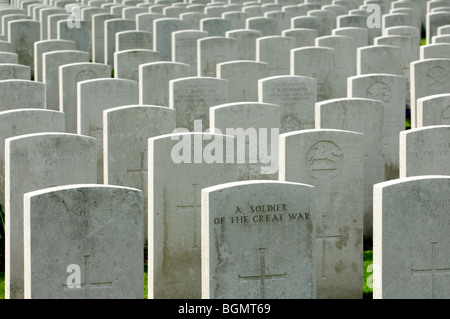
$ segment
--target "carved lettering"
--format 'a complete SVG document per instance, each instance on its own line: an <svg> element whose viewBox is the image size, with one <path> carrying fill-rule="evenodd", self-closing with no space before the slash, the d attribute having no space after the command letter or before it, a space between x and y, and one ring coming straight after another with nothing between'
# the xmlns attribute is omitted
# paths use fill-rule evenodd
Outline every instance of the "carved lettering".
<svg viewBox="0 0 450 319"><path fill-rule="evenodd" d="M284 203L277 203L275 204L269 204L251 205L247 207L237 207L234 211L234 216L226 217L218 217L214 218L213 223L216 225L221 225L228 221L231 224L245 224L283 222L311 221L310 208L308 207L298 210L297 207L295 211L290 211L288 205Z"/></svg>

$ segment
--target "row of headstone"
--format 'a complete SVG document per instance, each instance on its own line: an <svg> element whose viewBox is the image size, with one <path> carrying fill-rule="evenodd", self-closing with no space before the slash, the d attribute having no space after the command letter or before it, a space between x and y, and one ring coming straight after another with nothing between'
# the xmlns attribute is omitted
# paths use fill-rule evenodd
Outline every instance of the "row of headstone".
<svg viewBox="0 0 450 319"><path fill-rule="evenodd" d="M99 196L73 186L37 191L25 195L25 214L12 213L13 209L20 211L22 202L16 198L31 190L73 183L95 183L96 147L93 138L71 134L42 133L6 138L7 157L6 162L6 193L14 193L15 197L7 197L6 210L8 233L18 236L8 240L7 253L15 256L7 262L7 298L17 298L24 293L28 297L70 296L70 289L60 280L66 275L64 263L84 261L85 281L74 297L114 297L114 287L120 287L119 274L114 283L105 277L108 272L103 275L93 271L87 275L89 265L95 263L100 268L111 256L102 256L105 244L113 234L124 249L130 247L129 240L140 240L143 245L142 238L130 238L125 242L119 233L128 234L131 226L138 235L143 224L142 207L128 202L121 190L113 191L105 189ZM319 290L321 298L351 295L358 297L361 293L358 262L362 241L362 215L356 213L362 210L362 196L353 194L352 190L364 191L361 186L363 163L362 134L344 131L313 130L285 137L293 143L309 143L312 147L304 154L285 154L293 160L285 161L285 170L295 170L297 156L304 156L310 167L304 169L303 176L310 176L311 183L317 177L325 181L331 169L335 184L349 184L344 193L337 187L330 187L322 182L315 187L322 195L332 191L336 200L342 201L342 206L333 206L320 200L318 210L323 215L317 230L322 233L322 243L315 239L315 222L316 203L313 187L286 183L286 189L292 188L293 194L279 190L283 183L278 182L265 191L247 186L254 194L254 204L245 208L246 192L238 191L243 197L243 204L230 202L230 216L213 217L214 223L252 224L262 241L253 243L249 236L248 250L235 252L244 255L251 254L262 267L256 277L269 281L271 274L265 272L272 263L265 258L274 258L274 253L285 251L274 247L266 236L265 225L275 234L286 228L285 239L276 240L278 244L307 255L291 254L310 270L305 275L297 263L284 258L283 265L291 268L279 277L292 288L287 288L284 282L281 287L267 288L249 273L254 267L233 279L250 291L253 298L279 297L316 297L316 265L320 270L320 287L335 287ZM149 296L154 298L201 297L200 273L201 257L204 243L200 242L200 191L206 187L236 180L237 170L234 162L224 163L230 149L224 149L223 158L214 157L217 162L200 164L189 162L173 163L173 150L180 143L176 137L181 138L184 145L191 146L187 155L194 161L198 155L195 150L199 141L206 150L210 141L223 140L220 145L234 145L233 137L216 134L180 133L154 137L149 140L149 189L149 248ZM125 211L123 204L134 213L120 230L118 219ZM351 157L342 162L345 150L325 152L329 147L344 147L346 143ZM47 240L42 236L53 239L57 232L61 239L53 242L60 247L56 250L52 245L41 248ZM314 259L316 245L321 248L322 259L315 264ZM292 241L291 231L298 235L305 248ZM354 280L348 289L340 289L340 283L349 282L349 274ZM128 252L129 259L136 260L131 254L143 253L138 248ZM62 259L57 258L65 248L72 251ZM235 239L240 237L227 230L223 235ZM331 165L323 155L337 159L337 163ZM269 199L268 194L282 202L275 204ZM115 195L117 201L112 201L108 196L108 191ZM48 269L41 275L30 276L39 270ZM298 283L307 283L301 290L295 289ZM290 179L297 180L303 177L286 174ZM267 182L253 182L264 189ZM341 170L352 178L344 181ZM31 200L35 195L38 203L27 202L28 196ZM110 210L121 212L118 216L111 216ZM24 249L25 257L13 253ZM45 280L51 273L53 279L46 285ZM84 174L77 174L81 168L75 165L84 166ZM306 230L300 231L296 223L301 223ZM16 178L20 174L27 175L27 179ZM212 296L220 297L220 292L211 292ZM330 229L339 234L330 237ZM107 218L106 229L101 217ZM355 174L355 165L359 167L359 174ZM341 265L342 269L336 270L334 265ZM218 245L210 243L213 251ZM126 269L119 267L123 276ZM346 136L355 138L347 142ZM299 197L304 199L299 207ZM16 183L23 180L23 187ZM349 194L356 201L349 201ZM102 288L96 295L95 288ZM67 170L73 171L73 175L67 174ZM338 211L344 215L335 217ZM34 180L39 180L40 185L36 185ZM35 263L41 265L33 269ZM32 293L34 286L37 294Z"/></svg>
<svg viewBox="0 0 450 319"><path fill-rule="evenodd" d="M223 191L226 185L214 187L201 191L205 193L217 191L216 200L204 199L200 203L199 198L201 189L207 186L200 183L202 176L209 176L208 181L214 185L223 181L211 181L212 175L221 180L224 176L233 181L233 163L226 165L203 165L192 166L190 162L179 164L175 164L162 155L166 153L165 157L172 156L171 151L178 142L177 137L183 139L189 138L188 143L193 144L191 150L195 149L195 142L196 134L183 133L152 138L149 141L149 149L160 148L160 152L152 151L158 158L149 158L149 164L154 174L158 172L157 176L152 177L150 187L153 206L149 208L153 216L152 226L149 230L149 238L154 238L148 242L153 244L148 248L155 253L149 260L149 269L154 275L150 281L154 291L150 294L155 298L168 298L178 296L199 297L200 289L199 282L200 267L198 263L203 260L203 267L210 266L208 272L211 278L210 271L217 269L210 259L219 258L218 262L227 270L211 277L217 278L223 276L223 282L233 281L234 284L238 283L241 288L247 286L248 291L243 296L250 295L256 297L286 297L286 291L299 293L299 296L314 296L314 285L310 278L315 271L311 267L311 259L302 258L310 270L304 273L305 277L295 278L295 280L308 280L309 289L301 290L293 290L281 284L282 289L265 282L273 278L293 283L289 280L288 272L265 273L266 265L273 265L273 262L267 262L266 257L274 251L283 251L283 249L274 249L267 236L261 236L271 229L278 232L276 225L281 224L283 229L289 226L289 222L300 221L308 223L318 222L316 227L310 225L307 230L316 230L317 234L316 247L316 280L317 294L323 298L342 296L343 287L351 287L349 278L355 278L354 290L350 289L344 294L361 293L357 272L347 269L341 258L345 253L346 259L353 260L352 267L361 257L355 249L353 241L361 242L362 215L359 215L360 228L356 227L357 221L356 205L363 206L362 197L357 191L362 192L363 159L362 134L347 131L317 130L307 131L282 134L281 139L286 151L280 156L280 172L282 176L279 180L285 180L284 176L289 176L290 181L300 180L311 182L309 185L315 186L315 191L316 200L305 200L305 207L292 211L287 208L294 204L285 204L292 200L297 208L300 196L297 192L290 199L286 198L282 203L275 204L269 199L271 195L280 202L280 194L287 196L288 191L283 191L279 182L270 187L263 186L266 182L245 182L229 184L231 195ZM447 144L450 127L427 128L427 136L414 137L414 140L401 140L409 146L407 158L411 158L408 164L409 176L414 175L414 169L418 175L428 175L436 169L436 165L431 165L429 159L444 166L446 162L436 158L432 152L433 147L442 152L436 154L448 159L449 152L441 149ZM210 231L214 232L214 238L229 237L240 244L245 243L252 244L253 254L247 253L257 259L255 264L260 264L259 274L253 275L237 275L232 270L240 253L245 253L240 250L236 251L237 256L232 254L234 244L221 242L228 251L218 254L217 245L210 242L200 242L200 238L211 238ZM216 282L207 282L202 278L202 295L216 298L233 296L221 291L211 291L211 286L216 287L221 285ZM48 193L47 197L69 210L65 201L71 202L70 197L64 200L53 194L54 189L38 193ZM252 235L245 240L231 230L242 227L241 236L248 236L252 234L249 228L254 229L256 238L262 239L253 244ZM173 189L179 199L174 202L164 200ZM26 136L7 140L7 144L17 141L34 139L34 136ZM176 170L177 174L172 182L164 178L164 174ZM39 226L40 232L50 236L47 219L43 218L47 226ZM298 164L298 156L304 156L308 166L303 168ZM218 215L211 216L211 204L220 207ZM208 219L209 223L203 220L200 223L198 213L201 206L205 212L201 215ZM94 252L90 252L83 255L86 268L89 256L95 256ZM423 150L423 145L431 145L419 160L420 154L417 150ZM224 203L228 203L230 216L224 215ZM305 144L312 145L310 149L295 147L295 144L301 145ZM206 148L205 136L201 136L201 147ZM218 139L230 139L225 136L215 135L212 140ZM184 217L177 214L184 210L191 213ZM347 185L344 192L334 183ZM342 277L338 275L346 269L351 272ZM168 220L172 221L170 229L166 229L165 224ZM91 157L95 159L95 147L91 147ZM311 253L314 249L306 248L309 258L312 258ZM38 134L38 138L49 138L48 134ZM194 150L188 155L195 160L196 154ZM325 198L334 198L333 203L326 203ZM48 204L42 203L42 210L48 209ZM184 251L168 249L168 247L178 247ZM278 268L280 259L286 260L280 256L276 256ZM155 215L155 211L164 212L163 216ZM412 132L404 132L404 136L419 133ZM86 199L86 195L82 195L82 201L89 203ZM186 291L183 286L189 284L190 290ZM80 296L86 296L87 292L83 289ZM293 150L305 150L303 155ZM58 232L63 225L56 223ZM336 288L335 294L330 290L330 286ZM306 189L310 193L313 188L302 186ZM77 227L80 227L80 221L75 218ZM183 184L185 179L187 184L195 180L193 185ZM213 247L206 252L202 251L206 247ZM237 198L236 202L230 200L230 196ZM254 204L248 202L248 198L253 198ZM199 249L205 257L199 258ZM165 275L171 279L165 284ZM82 211L82 217L86 218L86 211ZM248 191L253 191L252 196L246 195ZM254 191L248 184L255 184ZM237 186L245 187L249 190L241 188L233 189ZM241 205L239 199L239 195L243 197ZM267 225L269 230L264 229L262 225ZM286 266L297 263L287 262ZM163 255L165 263L160 263ZM316 237L309 233L310 239ZM95 296L114 296L101 294ZM346 143L348 149L342 149ZM226 140L222 145L229 145ZM359 173L354 170L359 166ZM335 206L340 201L342 206ZM225 253L225 260L220 259ZM321 286L328 287L322 291ZM319 196L324 193L330 196ZM58 289L63 288L60 282ZM354 185L352 189L348 189L350 185ZM313 219L313 211L317 215ZM294 228L298 233L298 225ZM288 239L284 244L292 242ZM299 192L303 187L297 187ZM41 146L48 149L48 145ZM103 288L111 287L110 281L108 286ZM337 265L343 268L336 269ZM192 168L198 167L198 171ZM95 198L95 204L99 199ZM210 227L206 231L205 226ZM202 237L199 234L201 228ZM349 179L343 180L344 176ZM76 195L80 196L79 190ZM255 282L260 284L255 286ZM188 239L190 235L194 236Z"/></svg>
<svg viewBox="0 0 450 319"><path fill-rule="evenodd" d="M299 189L291 197L287 196L288 192L283 189L279 182L270 187L263 186L266 182L242 182L237 185L233 183L230 188L233 198L239 198L238 194L243 197L242 202L229 200L231 195L221 189L226 186L218 186L212 187L210 193L218 190L215 201L205 198L199 203L199 191L208 185L200 185L205 174L209 177L207 182L215 185L220 184L225 176L232 181L235 177L234 164L210 165L193 166L191 162L176 164L164 157L173 156L172 151L178 140L176 137L183 139L189 138L188 143L193 144L191 150L195 148L196 134L188 133L174 134L149 139L149 148L156 157L149 158L149 166L155 175L151 179L150 203L154 203L150 209L152 226L149 230L149 245L149 249L155 253L149 259L149 269L154 275L150 281L152 289L151 295L156 298L167 298L176 296L199 297L195 293L200 293L199 279L199 261L203 261L203 267L210 266L208 272L211 278L210 271L217 269L210 259L219 258L218 262L225 268L231 267L231 269L212 277L216 279L223 275L223 280L227 282L232 281L246 284L238 286L247 286L248 292L242 296L266 297L270 296L281 297L291 296L294 291L304 297L313 297L317 286L317 294L323 298L328 297L348 296L355 292L355 296L361 293L360 282L357 274L361 273L355 265L362 258L354 246L361 242L362 215L359 214L359 223L357 210L362 210L363 204L362 197L358 192L363 192L362 180L364 162L363 158L364 152L362 144L363 139L361 134L348 131L320 130L304 130L306 131L283 134L281 139L286 151L280 155L280 166L281 180L288 176L291 181L300 180L310 182L310 186L295 187ZM51 256L45 254L59 254L61 251L50 245L44 253L42 249L44 240L40 236L46 236L52 238L63 229L74 231L74 237L70 236L70 245L81 247L86 251L72 256L73 260L84 261L84 268L90 264L89 259L96 260L98 252L93 247L102 247L102 241L93 235L87 238L82 235L99 233L103 237L116 236L119 232L118 228L104 230L104 225L98 220L99 216L90 216L92 209L88 207L90 202L99 210L99 197L76 188L65 197L56 193L61 190L57 188L27 194L25 198L25 212L35 206L28 202L26 198L44 194L46 199L40 203L41 208L34 208L42 214L48 214L49 211L66 212L59 222L57 216L44 215L40 218L39 214L27 212L24 216L25 227L31 227L36 237L32 242L35 246L27 246L25 251L28 255L35 251L35 257L24 256L27 267L31 267L31 259L38 264L41 259L45 261L43 267L48 267L48 260L54 261ZM68 163L67 158L75 159L74 152L70 153L59 147L60 157L51 152L46 154L50 150L56 148L51 143L64 144L68 150L76 149L75 153L79 153L80 147L73 144L77 142L85 143L92 139L74 135L41 133L6 139L6 146L9 151L7 155L11 157L17 151L17 157L7 158L7 188L18 187L16 178L12 178L12 174L27 174L30 180L31 169L26 172L20 169L33 166L38 173L36 177L43 183L51 184L49 177L60 183L61 175L57 176L55 172L46 175L47 180L43 180L41 169L45 166L54 168L58 165L64 165L59 171L65 171L75 167L66 167ZM309 270L301 273L303 275L290 281L287 271L273 274L265 274L266 257L269 252L273 256L273 251L284 251L284 249L275 249L269 244L274 244L265 236L270 229L275 232L280 231L275 225L282 225L281 228L288 227L293 221L306 222L307 238L317 238L315 242L316 250L316 287L312 278L314 272L312 246L301 251L308 253L309 258L302 258ZM442 151L442 147L448 147L449 126L434 128L430 127L422 131L428 135L417 136L420 132L404 132L405 138L402 143L410 147L405 151L411 159L408 163L408 176L416 174L428 174L435 171L436 166L429 163L430 158L436 163L441 163L444 168L446 162L441 159L449 157L449 151ZM241 236L250 236L249 228L254 229L256 238L261 238L248 249L253 251L254 258L259 256L260 272L255 275L236 275L232 270L237 256L230 256L234 244L221 242L228 251L217 254L217 244L213 244L209 241L200 242L200 238L210 238L209 231L215 232L213 238L229 237L238 242L251 244L255 238L251 236L245 241L239 234L235 234L232 230L243 226ZM42 280L49 277L48 273L39 280L39 276L30 276L31 271L25 271L25 274L36 280L32 286L38 291L45 290L48 295L41 296L61 296L61 291L69 292L61 281L52 283L52 289L43 289ZM265 281L276 277L290 282L298 280L308 280L307 289L297 291L282 285L283 289L266 284ZM110 190L118 202L113 201L105 195L106 189L101 198L107 198L106 203L120 212L124 211L123 205L130 208L130 203L123 199L125 197L118 189L116 193ZM82 290L78 291L79 296L114 297L113 293L100 291L99 294L88 294L88 289L95 289L98 283L88 282L87 276ZM226 297L232 296L220 291L211 291L211 286L218 287L219 283L206 283L203 277L202 286L202 296ZM95 169L95 147L94 143L88 143L90 150L90 164L87 163L85 153L79 161L85 169L90 165L93 169L89 175L93 177ZM132 210L138 217L132 218L135 230L142 226L142 209L138 203L131 205ZM308 199L302 200L302 209L298 208L300 196L298 192L302 189L311 196L312 189L311 185L315 187L316 200ZM172 190L178 194L176 202L164 200ZM169 169L172 173L175 169L177 173L172 182L163 176ZM18 218L21 214L19 213L15 215L7 214L10 218L8 224L17 229L21 222L15 224L10 217L14 216ZM305 156L306 167L302 168L298 163L298 156ZM213 204L221 209L219 214L210 216ZM103 281L103 285L96 288L111 288L115 286L109 281ZM423 145L429 145L421 160L418 149L423 150ZM201 224L198 220L198 213L200 206L204 211ZM85 227L91 223L101 228L88 231ZM201 147L206 148L205 135L196 135L201 138ZM224 203L228 203L230 216L224 215ZM219 135L214 135L212 140L219 139L230 139L230 137ZM183 210L191 213L186 217L176 214ZM31 235L28 228L24 234L25 243ZM344 260L353 260L351 268L342 261L345 254ZM310 149L294 147L297 145L311 145ZM269 196L274 196L274 200L278 199L281 203L273 204ZM188 154L193 160L196 156L196 152L192 151ZM169 221L173 221L169 230L164 226ZM310 232L315 230L322 235L316 237ZM38 161L37 152L41 152L42 162ZM355 278L354 291L352 287L350 278ZM292 237L287 237L285 244L292 242ZM21 201L6 197L12 202L21 203ZM170 247L178 247L184 251L168 249ZM187 284L191 285L187 292L183 287ZM76 174L76 180L83 179L81 175ZM216 176L219 181L211 181L212 176ZM244 196L249 191L253 191L252 196ZM248 202L248 197L253 199L254 205ZM326 198L334 198L332 202L327 203ZM230 145L227 141L223 142L218 145ZM246 189L232 188L245 185ZM29 161L30 153L34 155L33 160ZM285 195L285 201L281 201L281 194ZM84 204L84 209L79 207L80 201ZM251 282L258 282L259 278L259 288ZM154 151L155 146L162 150L158 152ZM183 180L187 183L194 181L193 185L184 184ZM350 272L344 275L339 275L346 270ZM166 275L171 279L165 284ZM30 281L24 286L29 290ZM202 237L198 236L200 227L202 232ZM59 276L67 275L59 270ZM284 187L295 189L291 184ZM52 204L61 207L52 209ZM202 249L213 246L206 252ZM7 205L7 211L14 208ZM104 208L98 211L112 211ZM21 240L14 240L15 246ZM288 261L286 265L297 264ZM55 295L51 295L53 289L56 289ZM239 249L235 254L244 253ZM359 166L359 174L354 170ZM20 189L17 189L14 193L21 193ZM375 192L375 202L379 198ZM76 217L66 218L76 213ZM293 228L298 233L298 225ZM202 192L208 194L209 188ZM161 264L162 254L165 262ZM278 265L280 259L285 260L278 255ZM407 135L412 135L410 139L406 139ZM438 155L443 157L438 159L434 155ZM22 165L28 159L28 165ZM202 258L198 258L201 249ZM344 287L348 287L348 291L344 292ZM13 170L13 163L18 169ZM257 185L252 190L251 184ZM156 215L155 211L164 212ZM220 259L225 253L225 260ZM313 227L314 220L318 225ZM112 222L106 225L119 224ZM299 155L298 150L305 153ZM36 226L31 223L35 219ZM74 241L77 237L81 242ZM226 261L230 266L223 265ZM324 193L329 196L319 196ZM337 206L338 201L343 206ZM208 218L209 224L203 218ZM262 225L267 225L268 231ZM286 204L293 200L293 204ZM293 206L297 209L289 210ZM17 232L9 230L11 234ZM219 237L217 231L222 232ZM293 249L300 249L296 245ZM221 161L227 160L224 156ZM62 239L56 242L61 244ZM188 240L189 235L194 236ZM211 140L210 134L207 140ZM267 265L273 265L269 261ZM101 252L106 249L100 248ZM49 158L55 159L51 162ZM348 186L343 188L342 184ZM232 225L226 227L227 223ZM280 244L281 240L275 243ZM195 184L196 180L200 184ZM337 187L338 183L342 187ZM112 218L109 214L107 218ZM338 264L341 268L336 268ZM335 286L335 290L330 288ZM357 205L361 208L356 209ZM287 290L290 294L286 295ZM136 250L136 254L140 251ZM232 276L231 280L228 276ZM134 296L130 294L126 296Z"/></svg>
<svg viewBox="0 0 450 319"><path fill-rule="evenodd" d="M114 157L110 161L109 150L115 151L120 146L129 146L124 152L129 157L133 154L133 165L119 169L128 176L135 176L136 188L145 188L148 177L149 228L148 225L149 249L154 253L149 255L151 294L155 298L178 296L184 298L201 296L227 297L227 292L215 291L211 287L229 285L228 287L244 288L244 294L255 298L286 297L287 296L314 297L320 298L361 297L363 211L370 209L370 199L363 197L366 190L383 176L383 166L378 161L366 169L364 166L364 157L380 158L380 152L384 152L384 178L387 174L402 174L402 159L399 160L398 145L407 145L397 138L404 127L404 105L406 99L406 79L403 76L374 74L373 69L368 76L349 78L345 70L336 70L335 81L348 79L348 96L353 99L330 100L328 94L333 83L326 76L324 68L322 79L312 74L257 78L260 89L258 101L244 103L240 99L250 93L243 89L238 101L230 100L239 86L232 88L223 85L228 78L235 86L238 79L233 79L233 67L242 68L242 64L235 66L221 60L220 68L206 67L211 76L219 76L219 78L206 78L207 83L201 83L202 78L185 78L193 74L188 64L176 63L183 75L171 77L166 66L175 64L139 64L139 82L121 79L78 81L77 94L78 115L81 118L87 112L87 119L76 122L78 134L89 142L89 152L76 145L80 142L79 136L48 133L35 136L21 136L7 140L5 185L6 194L17 187L20 189L8 200L15 205L10 206L10 210L19 208L18 219L9 222L17 237L18 250L23 252L26 247L21 266L20 261L12 260L12 263L18 262L17 274L6 280L15 290L24 286L20 283L20 272L28 281L25 285L26 296L32 296L29 286L32 279L39 280L34 269L31 276L31 260L42 254L47 259L55 261L52 249L39 251L46 240L39 237L33 240L36 246L20 244L24 235L31 243L30 229L25 230L23 220L34 215L28 212L21 215L22 196L26 192L63 184L103 182L114 178L105 173L117 174L111 167L117 160ZM279 161L279 176L272 177L281 181L299 182L311 185L286 185L274 182L272 187L255 183L254 189L244 182L229 188L227 186L216 186L219 195L214 195L216 188L203 190L204 196L218 196L218 203L205 199L209 206L198 204L202 188L254 177L261 170L261 165L248 166L246 164L233 166L236 161L227 162L228 152L216 152L224 145L234 145L235 142L228 136L181 133L177 135L153 137L147 146L147 137L173 132L173 127L183 127L195 130L195 119L201 119L206 127L213 131L219 129L226 133L226 127L266 129L280 127L280 121L284 112L289 113L285 92L293 92L293 106L300 94L310 101L308 114L315 114L316 119L303 124L321 129L281 134ZM73 230L72 240L68 244L79 248L75 254L62 263L82 264L85 276L82 288L74 291L81 297L114 297L116 295L109 289L123 280L126 272L130 272L129 268L115 277L123 279L111 280L97 271L92 272L95 282L90 282L90 267L110 269L105 263L118 264L111 256L99 258L97 248L103 250L104 241L115 232L123 232L113 227L99 231L101 241L95 235L98 230L90 224L99 225L97 220L91 220L89 209L72 206L66 202L76 203L72 197L85 199L91 196L91 191L68 190L67 197L53 193L60 190L40 191L36 195L44 195L50 199L34 204L42 213L49 207L48 201L56 201L62 211L61 203L71 217L62 222L49 225L45 215L41 216L44 222L35 226L48 236L66 228L69 234ZM116 110L144 111L161 111L161 116L167 123L153 132L143 132L139 138L141 144L134 150L135 144L119 139L116 145L108 132L116 134L119 127L105 121L113 114L111 107L140 104L139 108L125 107ZM292 269L292 264L301 261L289 259L278 252L281 250L296 251L299 247L290 246L283 240L281 247L262 239L255 241L250 233L258 238L258 234L281 232L276 226L280 223L290 235L292 231L292 221L305 222L307 241L310 244L301 250L303 272ZM423 72L422 64L414 65L414 88L424 97L445 92L446 88L434 89L446 79L438 71L443 68L446 71L446 60L433 61L429 72ZM131 200L118 193L126 192L122 188L115 193L109 188L102 191L108 200L108 191L120 198L98 211L110 211L111 207L126 207L134 216L124 232L139 231L144 213L139 198ZM224 216L222 209L217 217L210 217L209 224L200 217L200 207L209 213L226 202L231 216ZM200 241L200 238L209 238L206 226L211 226L211 232L228 240L217 255L217 243ZM161 87L161 96L144 95L146 91L138 87L152 87L143 84L147 72L155 75L149 80L154 87ZM264 88L269 80L281 80L272 90L274 98L283 101L287 106L265 99ZM252 70L283 68L282 61L254 61ZM142 260L139 248L123 258L138 261L133 275L142 278ZM55 287L70 294L69 284L60 278L67 278L67 271L58 271ZM293 56L299 59L299 54L339 51L345 55L345 45L337 46L334 49L303 51L295 49ZM66 63L58 61L59 52L44 53L46 64L56 63L62 70ZM437 142L436 147L446 147L444 134L433 130L430 140ZM145 120L143 113L130 114L133 131L143 130L136 124L137 118ZM241 274L236 275L234 260L249 260ZM33 173L38 173L35 178L40 180L32 188L15 184L21 180L31 184ZM409 173L424 161L404 161ZM72 180L70 173L67 180L60 178L61 171L71 170L77 177ZM324 98L313 109L316 96L310 92L321 92ZM302 89L279 83L300 80ZM68 167L67 158L80 158L77 169L76 165ZM235 251L237 238L242 238L240 246L248 241L244 250ZM204 270L209 264L208 277L201 278L201 262L204 262ZM26 211L32 206L33 193L26 196ZM294 200L298 208L298 198L302 198L302 210L291 209ZM86 174L89 172L88 182L78 173L83 165ZM274 193L278 189L286 187L286 198ZM420 74L427 74L427 85L419 83ZM206 154L213 164L199 165ZM358 106L371 115L355 115ZM273 204L268 198L285 199L281 204ZM216 263L224 266L224 272L211 273L217 269ZM435 158L432 144L425 155ZM414 151L400 149L400 152L409 152L411 158L418 157ZM235 234L231 230L243 226L244 233ZM279 140L270 134L268 146ZM182 161L174 162L173 150L178 150L177 158ZM29 162L41 154L44 161ZM85 201L98 203L97 195ZM128 237L122 244L129 248L131 245ZM300 283L308 288L292 290ZM221 197L234 196L236 203ZM96 144L85 135L96 136ZM25 85L30 81L6 83ZM12 178L12 175L26 174L23 178ZM421 174L429 174L426 169L417 169ZM20 155L13 159L9 158L15 151ZM212 278L221 278L220 282L209 282ZM56 87L55 81L49 80L48 85ZM126 247L118 248L120 257ZM393 53L392 47L380 48ZM322 56L334 62L334 56ZM136 141L136 133L127 133ZM208 142L223 139L222 144ZM142 196L136 191L131 191L135 197ZM268 147L261 150L268 157ZM248 203L248 198L255 199L255 204ZM245 224L255 224L251 231ZM206 94L210 102L201 101ZM20 143L30 152L27 156ZM397 108L388 108L388 105L401 105ZM36 282L41 291L45 285ZM90 114L88 111L95 108L96 114ZM361 117L368 121L361 126ZM44 268L53 267L49 264L40 265ZM270 148L274 155L278 147ZM110 219L113 225L118 215ZM125 128L123 117L118 119ZM178 121L190 120L185 125ZM104 273L113 276L113 270ZM54 249L59 255L62 248ZM77 222L69 226L66 221ZM137 236L132 243L137 240L145 241ZM124 153L115 155L119 159ZM291 186L293 195L287 190ZM236 228L226 227L230 223ZM55 167L56 174L49 167ZM88 64L83 60L79 65ZM242 196L242 205L238 195ZM438 154L445 156L445 151Z"/></svg>

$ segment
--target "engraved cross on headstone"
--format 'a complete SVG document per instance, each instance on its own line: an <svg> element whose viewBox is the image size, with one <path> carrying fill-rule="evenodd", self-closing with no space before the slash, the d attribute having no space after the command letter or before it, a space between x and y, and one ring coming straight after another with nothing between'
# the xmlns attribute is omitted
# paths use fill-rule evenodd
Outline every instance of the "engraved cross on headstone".
<svg viewBox="0 0 450 319"><path fill-rule="evenodd" d="M81 288L70 288L66 285L64 283L63 287L64 291L75 291L84 290L86 299L89 299L89 293L90 289L100 289L109 288L109 289L113 288L112 286L112 282L90 282L89 271L89 265L88 260L90 256L91 255L84 255L84 283L80 284Z"/></svg>
<svg viewBox="0 0 450 319"><path fill-rule="evenodd" d="M127 173L132 174L139 174L140 180L140 185L137 187L140 188L142 191L145 185L145 178L149 170L145 169L145 152L141 152L140 157L140 164L139 168L135 169L131 169L127 170Z"/></svg>
<svg viewBox="0 0 450 319"><path fill-rule="evenodd" d="M411 275L412 277L416 276L425 275L431 275L431 284L432 298L434 299L436 298L435 294L436 278L437 275L450 275L450 268L436 268L436 246L439 242L431 242L432 248L432 253L431 268L419 269L413 269L413 268L412 264L410 268L411 270Z"/></svg>
<svg viewBox="0 0 450 319"><path fill-rule="evenodd" d="M444 68L436 66L429 70L427 74L428 82L430 87L433 88L437 89L443 87L446 83L448 78L448 74L446 70Z"/></svg>
<svg viewBox="0 0 450 319"><path fill-rule="evenodd" d="M240 281L252 281L256 280L260 281L260 293L261 299L265 299L265 281L268 280L276 280L285 279L285 278L287 274L286 273L274 274L266 274L266 270L265 253L266 248L259 248L260 256L260 270L259 274L255 275L246 276L240 275L239 276Z"/></svg>
<svg viewBox="0 0 450 319"><path fill-rule="evenodd" d="M322 264L321 269L322 279L327 279L326 274L325 276L326 262L326 242L329 241L336 241L341 239L341 235L327 235L326 232L328 228L327 224L326 224L325 220L327 216L325 215L323 216L322 217L322 225L320 234L317 234L316 239L317 241L321 241L322 248L321 250Z"/></svg>
<svg viewBox="0 0 450 319"><path fill-rule="evenodd" d="M197 184L192 184L193 189L193 193L192 202L188 204L182 205L177 205L178 210L186 210L191 213L192 213L193 223L193 246L194 250L199 248L198 239L198 217L200 210L201 204L200 206L199 199L199 189L198 191L199 185Z"/></svg>

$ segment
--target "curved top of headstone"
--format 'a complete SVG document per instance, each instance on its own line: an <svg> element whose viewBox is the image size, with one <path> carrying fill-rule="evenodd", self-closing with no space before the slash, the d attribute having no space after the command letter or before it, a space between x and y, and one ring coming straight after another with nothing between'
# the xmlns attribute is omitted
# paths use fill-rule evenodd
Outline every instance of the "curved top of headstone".
<svg viewBox="0 0 450 319"><path fill-rule="evenodd" d="M359 135L363 136L365 134L361 133L347 130L333 129L306 129L304 130L289 132L280 135L280 137L288 137L292 136L308 134L313 133L332 133L330 132L345 134L350 134Z"/></svg>
<svg viewBox="0 0 450 319"><path fill-rule="evenodd" d="M422 182L440 180L448 180L450 183L450 176L446 175L421 175L419 176L415 176L396 179L380 183L374 185L374 192L383 189L390 187L396 187L400 186L404 184L407 184L415 182Z"/></svg>
<svg viewBox="0 0 450 319"><path fill-rule="evenodd" d="M232 182L216 185L202 189L202 192L210 192L219 191L227 188L238 187L245 187L251 185L284 185L301 186L311 188L315 188L315 186L303 183L291 182L287 181L267 180L245 180L247 181L242 181Z"/></svg>

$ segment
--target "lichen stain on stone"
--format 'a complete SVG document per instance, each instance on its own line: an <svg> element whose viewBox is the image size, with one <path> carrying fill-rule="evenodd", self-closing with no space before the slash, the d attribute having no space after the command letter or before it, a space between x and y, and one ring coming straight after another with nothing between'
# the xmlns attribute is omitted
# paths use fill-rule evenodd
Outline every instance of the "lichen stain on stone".
<svg viewBox="0 0 450 319"><path fill-rule="evenodd" d="M343 260L339 260L335 265L335 271L336 273L340 273L344 271L345 269L345 264L341 261Z"/></svg>
<svg viewBox="0 0 450 319"><path fill-rule="evenodd" d="M348 226L346 226L342 229L340 229L340 239L335 243L335 247L340 250L341 249L346 246L350 237L349 230L350 232L350 227Z"/></svg>
<svg viewBox="0 0 450 319"><path fill-rule="evenodd" d="M385 165L385 179L386 181L399 178L399 168L394 166L387 163Z"/></svg>

